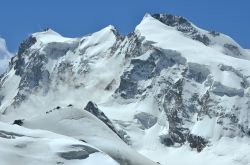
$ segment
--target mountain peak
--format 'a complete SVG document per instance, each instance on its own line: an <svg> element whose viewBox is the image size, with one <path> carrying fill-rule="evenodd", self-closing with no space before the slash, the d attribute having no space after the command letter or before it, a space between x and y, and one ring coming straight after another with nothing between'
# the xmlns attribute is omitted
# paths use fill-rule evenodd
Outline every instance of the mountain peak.
<svg viewBox="0 0 250 165"><path fill-rule="evenodd" d="M181 16L177 16L170 14L167 13L163 14L153 14L151 15L147 13L144 17L140 24L138 25L136 29L137 31L141 29L141 30L145 31L145 29L147 33L154 33L157 35L160 33L159 30L164 30L164 31L169 33L168 37L169 37L173 36L171 34L175 33L177 35L182 35L179 37L183 38L183 36L187 39L191 39L213 49L215 49L220 52L229 56L232 56L238 58L250 59L248 51L245 50L239 45L233 39L228 36L215 31L208 31L200 28L193 24L192 22L185 18ZM169 44L172 44L176 37L175 37L170 41L171 43ZM189 44L190 42L186 40L188 42L184 44ZM181 41L184 43L184 40ZM150 28L150 32L148 31ZM176 43L173 44L176 45Z"/></svg>
<svg viewBox="0 0 250 165"><path fill-rule="evenodd" d="M143 19L147 18L152 17L150 13L146 13L143 18Z"/></svg>
<svg viewBox="0 0 250 165"><path fill-rule="evenodd" d="M184 24L191 25L191 24L188 20L183 17L179 16L175 16L171 14L165 13L163 14L153 14L152 17L156 19L169 26L176 26L180 24Z"/></svg>
<svg viewBox="0 0 250 165"><path fill-rule="evenodd" d="M64 37L55 31L49 28L47 29L46 30L41 32L33 33L31 36L37 39L37 40L43 42L41 43L56 42L64 42L71 39L72 38L68 38Z"/></svg>
<svg viewBox="0 0 250 165"><path fill-rule="evenodd" d="M191 26L190 20L189 22L186 18L185 18L181 16L177 16L170 14L166 13L162 14L158 13L152 14L146 13L143 18L142 21L143 22L144 20L151 19L152 21L152 18L157 20L168 26L173 26L171 27L177 26L182 24L186 24L190 26Z"/></svg>
<svg viewBox="0 0 250 165"><path fill-rule="evenodd" d="M113 31L114 29L116 32L116 28L112 25L109 25L104 29L108 29Z"/></svg>
<svg viewBox="0 0 250 165"><path fill-rule="evenodd" d="M111 31L112 35L119 36L120 35L118 31L115 26L111 25L109 25L105 27L104 28L97 32L96 33L102 34L100 33L105 34L110 34Z"/></svg>
<svg viewBox="0 0 250 165"><path fill-rule="evenodd" d="M51 35L62 36L60 34L50 28L46 28L46 29L40 32L33 33L32 36L37 37L35 36L46 35Z"/></svg>

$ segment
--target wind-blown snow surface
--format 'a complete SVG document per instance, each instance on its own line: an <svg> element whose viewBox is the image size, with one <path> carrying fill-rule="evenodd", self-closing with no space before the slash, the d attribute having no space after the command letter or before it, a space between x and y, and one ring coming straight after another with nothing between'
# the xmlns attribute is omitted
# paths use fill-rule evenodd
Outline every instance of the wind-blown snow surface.
<svg viewBox="0 0 250 165"><path fill-rule="evenodd" d="M91 165L95 164L112 165L119 165L113 159L104 153L93 147L88 144L79 141L73 138L56 134L51 132L39 130L32 130L24 128L19 126L6 124L0 122L0 155L1 165L11 165L15 164L24 165L32 164L41 165L54 165L58 164L73 165Z"/></svg>
<svg viewBox="0 0 250 165"><path fill-rule="evenodd" d="M250 140L250 66L250 52L240 47L232 38L217 32L209 32L197 27L182 17L165 14L158 14L152 15L146 14L140 24L136 27L134 32L126 36L121 36L113 26L109 26L95 33L79 38L66 38L50 29L46 31L33 34L21 44L17 54L11 61L8 72L4 74L0 81L0 121L10 123L21 118L25 127L32 129L43 129L84 141L100 149L121 164L129 165L152 164L159 162L164 165L171 164L199 164L238 165L250 164L249 150ZM94 116L83 109L89 101L96 103L100 111L105 112L104 116ZM105 121L107 116L117 131L112 131Z"/></svg>
<svg viewBox="0 0 250 165"><path fill-rule="evenodd" d="M0 75L7 69L10 58L12 55L7 49L5 40L2 38L0 38Z"/></svg>

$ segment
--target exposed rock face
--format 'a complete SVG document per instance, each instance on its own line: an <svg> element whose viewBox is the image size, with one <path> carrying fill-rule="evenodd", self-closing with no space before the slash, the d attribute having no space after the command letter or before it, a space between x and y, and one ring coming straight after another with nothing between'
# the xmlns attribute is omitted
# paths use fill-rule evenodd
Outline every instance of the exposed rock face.
<svg viewBox="0 0 250 165"><path fill-rule="evenodd" d="M218 82L215 82L214 87L214 89L212 89L212 92L217 95L219 96L223 96L225 95L231 97L236 96L243 97L244 95L244 90L242 89L236 89L228 87L225 86Z"/></svg>
<svg viewBox="0 0 250 165"><path fill-rule="evenodd" d="M120 85L118 89L117 88L116 93L120 93L122 97L126 99L135 98L138 96L143 95L143 93L147 90L145 89L151 88L151 85L147 86L140 86L140 82L143 81L151 81L153 77L154 78L158 76L160 76L161 71L170 67L171 67L177 63L184 64L186 61L178 52L170 50L154 49L152 50L154 51L149 51L149 56L148 58L144 60L138 59L132 59L129 71L124 72L124 73L121 77Z"/></svg>
<svg viewBox="0 0 250 165"><path fill-rule="evenodd" d="M146 129L151 128L155 123L156 125L157 119L158 118L150 114L143 112L139 113L134 116L134 119L137 119L141 124L143 129Z"/></svg>
<svg viewBox="0 0 250 165"><path fill-rule="evenodd" d="M20 126L24 125L23 124L23 120L19 119L20 120L16 120L12 123Z"/></svg>
<svg viewBox="0 0 250 165"><path fill-rule="evenodd" d="M210 31L209 33L214 37L220 36L220 33L215 31Z"/></svg>
<svg viewBox="0 0 250 165"><path fill-rule="evenodd" d="M225 53L229 55L236 56L240 56L241 54L241 53L238 47L234 45L230 44L224 44L225 49Z"/></svg>
<svg viewBox="0 0 250 165"><path fill-rule="evenodd" d="M48 55L48 57L55 60L61 57L62 56L63 56L69 51L74 51L77 47L78 46L77 43L65 43L51 42L53 43L48 43L43 49L44 54Z"/></svg>
<svg viewBox="0 0 250 165"><path fill-rule="evenodd" d="M89 157L89 155L93 154L94 153L99 152L99 151L93 148L86 145L72 145L71 148L75 150L73 151L63 152L59 153L60 157L62 157L64 159L68 160L81 159L85 159Z"/></svg>
<svg viewBox="0 0 250 165"><path fill-rule="evenodd" d="M172 139L169 135L161 135L160 138L160 142L165 145L169 147L174 145L174 141Z"/></svg>
<svg viewBox="0 0 250 165"><path fill-rule="evenodd" d="M96 104L90 101L89 103L88 101L88 103L84 109L85 110L91 113L101 120L102 121L112 130L116 133L117 133L117 131L110 120L107 117L101 110L99 110Z"/></svg>
<svg viewBox="0 0 250 165"><path fill-rule="evenodd" d="M18 137L23 137L24 135L12 132L4 131L5 130L0 130L0 136L1 138L10 139L14 139Z"/></svg>
<svg viewBox="0 0 250 165"><path fill-rule="evenodd" d="M18 54L20 56L26 51L33 45L37 42L36 38L35 38L31 36L30 37L22 42L19 47L17 55Z"/></svg>
<svg viewBox="0 0 250 165"><path fill-rule="evenodd" d="M36 38L35 38L31 36L30 37L21 43L19 47L18 52L16 57L12 59L13 60L12 62L14 66L15 72L16 70L15 74L18 75L22 75L23 73L23 69L25 68L25 64L24 57L25 59L25 54L29 54L30 52L29 53L29 48L36 43Z"/></svg>
<svg viewBox="0 0 250 165"><path fill-rule="evenodd" d="M187 139L187 140L189 143L191 148L196 148L198 152L201 152L204 147L206 147L206 146L208 142L207 140L199 136L194 135L190 134Z"/></svg>
<svg viewBox="0 0 250 165"><path fill-rule="evenodd" d="M198 64L192 63L190 63L188 64L189 68L187 76L190 79L192 79L196 81L196 82L203 83L207 78L210 73L209 68L208 70L206 66L203 66Z"/></svg>
<svg viewBox="0 0 250 165"><path fill-rule="evenodd" d="M16 71L15 72L16 75L21 77L21 79L19 83L19 91L17 95L15 96L14 100L15 100L13 105L17 106L18 105L27 98L27 95L42 86L46 87L42 89L47 93L48 89L49 79L50 73L46 70L44 65L48 62L48 57L44 55L38 53L38 51L30 48L37 42L36 38L35 38L31 36L29 38L21 43L18 50L17 56L13 57L10 64L12 68Z"/></svg>
<svg viewBox="0 0 250 165"><path fill-rule="evenodd" d="M199 152L200 152L205 148L208 143L208 141L204 138L200 136L193 135L189 133L188 133L183 136L183 134L179 132L174 133L176 134L168 135L161 135L160 138L161 143L167 146L171 146L175 145L176 141L178 143L183 142L181 143L188 142L190 147L195 149Z"/></svg>

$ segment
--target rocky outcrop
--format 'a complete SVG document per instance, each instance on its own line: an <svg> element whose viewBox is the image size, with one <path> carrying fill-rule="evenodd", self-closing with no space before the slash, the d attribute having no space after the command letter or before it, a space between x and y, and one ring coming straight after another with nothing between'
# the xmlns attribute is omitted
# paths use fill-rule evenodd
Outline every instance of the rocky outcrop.
<svg viewBox="0 0 250 165"><path fill-rule="evenodd" d="M25 120L22 119L17 119L19 120L15 120L13 123L14 126L15 124L21 126L23 125L23 121Z"/></svg>
<svg viewBox="0 0 250 165"><path fill-rule="evenodd" d="M119 136L122 140L128 144L129 144L129 142L126 132L125 132L121 130L117 130L115 127L105 114L98 108L96 104L91 101L89 101L84 109L85 110L89 112L95 116L108 126L111 130Z"/></svg>
<svg viewBox="0 0 250 165"><path fill-rule="evenodd" d="M218 82L215 82L212 90L213 93L220 96L224 96L225 95L231 97L236 96L243 97L244 95L244 89L238 89L232 88L225 86Z"/></svg>
<svg viewBox="0 0 250 165"><path fill-rule="evenodd" d="M150 128L154 125L155 125L157 121L157 117L154 116L148 113L144 112L141 112L137 114L134 116L134 119L138 120L138 122L142 125L142 129L146 129Z"/></svg>
<svg viewBox="0 0 250 165"><path fill-rule="evenodd" d="M242 55L238 47L234 45L226 43L225 45L224 43L225 53L225 54L233 56L237 56L235 57L240 56Z"/></svg>
<svg viewBox="0 0 250 165"><path fill-rule="evenodd" d="M207 78L210 73L209 69L205 66L199 65L201 64L192 63L188 63L188 68L189 66L188 71L187 78L195 80L196 82L203 83Z"/></svg>
<svg viewBox="0 0 250 165"><path fill-rule="evenodd" d="M16 57L12 59L12 63L15 63L11 65L14 65L14 68L16 72L15 73L16 75L20 75L21 76L25 67L25 63L24 58L25 58L25 54L28 54L29 52L29 48L37 42L36 38L35 38L31 36L29 38L23 41L20 45L18 49L18 52Z"/></svg>
<svg viewBox="0 0 250 165"><path fill-rule="evenodd" d="M85 110L89 112L95 116L103 122L112 130L116 133L117 133L117 131L110 120L107 117L101 110L100 111L96 104L90 101L90 103L89 101L84 109Z"/></svg>
<svg viewBox="0 0 250 165"><path fill-rule="evenodd" d="M66 160L85 159L89 157L89 155L90 155L94 153L99 152L99 151L93 148L86 145L73 145L70 147L68 148L71 148L71 151L58 153L59 156Z"/></svg>
<svg viewBox="0 0 250 165"><path fill-rule="evenodd" d="M184 135L178 132L175 133L177 134L169 135L161 135L160 138L160 142L165 145L169 147L172 146L174 146L176 142L179 143L181 141L183 143L187 142L191 148L195 149L198 151L196 152L201 152L207 145L210 142L204 138L200 136L189 134L191 133L188 133ZM181 137L179 136L182 135Z"/></svg>
<svg viewBox="0 0 250 165"><path fill-rule="evenodd" d="M191 148L196 148L198 152L201 152L203 148L205 148L208 143L208 141L200 136L189 134L187 138L187 140Z"/></svg>

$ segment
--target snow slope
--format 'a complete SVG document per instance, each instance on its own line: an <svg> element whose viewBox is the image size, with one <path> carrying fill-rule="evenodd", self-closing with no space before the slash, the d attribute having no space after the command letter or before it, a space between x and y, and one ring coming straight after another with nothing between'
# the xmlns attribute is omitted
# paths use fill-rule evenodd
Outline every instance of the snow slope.
<svg viewBox="0 0 250 165"><path fill-rule="evenodd" d="M38 129L47 130L60 134L68 136L73 137L82 141L85 141L90 144L99 148L119 162L121 164L128 165L132 164L141 165L147 164L148 165L155 165L157 164L139 154L128 146L111 130L102 122L88 112L86 111L70 107L66 108L62 108L54 111L50 113L33 118L29 120L25 121L23 126L34 129Z"/></svg>
<svg viewBox="0 0 250 165"><path fill-rule="evenodd" d="M5 165L16 164L25 165L29 164L44 165L44 164L49 165L63 164L68 165L78 165L82 164L87 165L99 164L110 165L117 165L119 164L107 155L99 150L85 143L69 137L56 134L48 131L38 130L32 130L21 127L16 125L11 125L0 122L0 151L1 155L0 157L1 165Z"/></svg>

